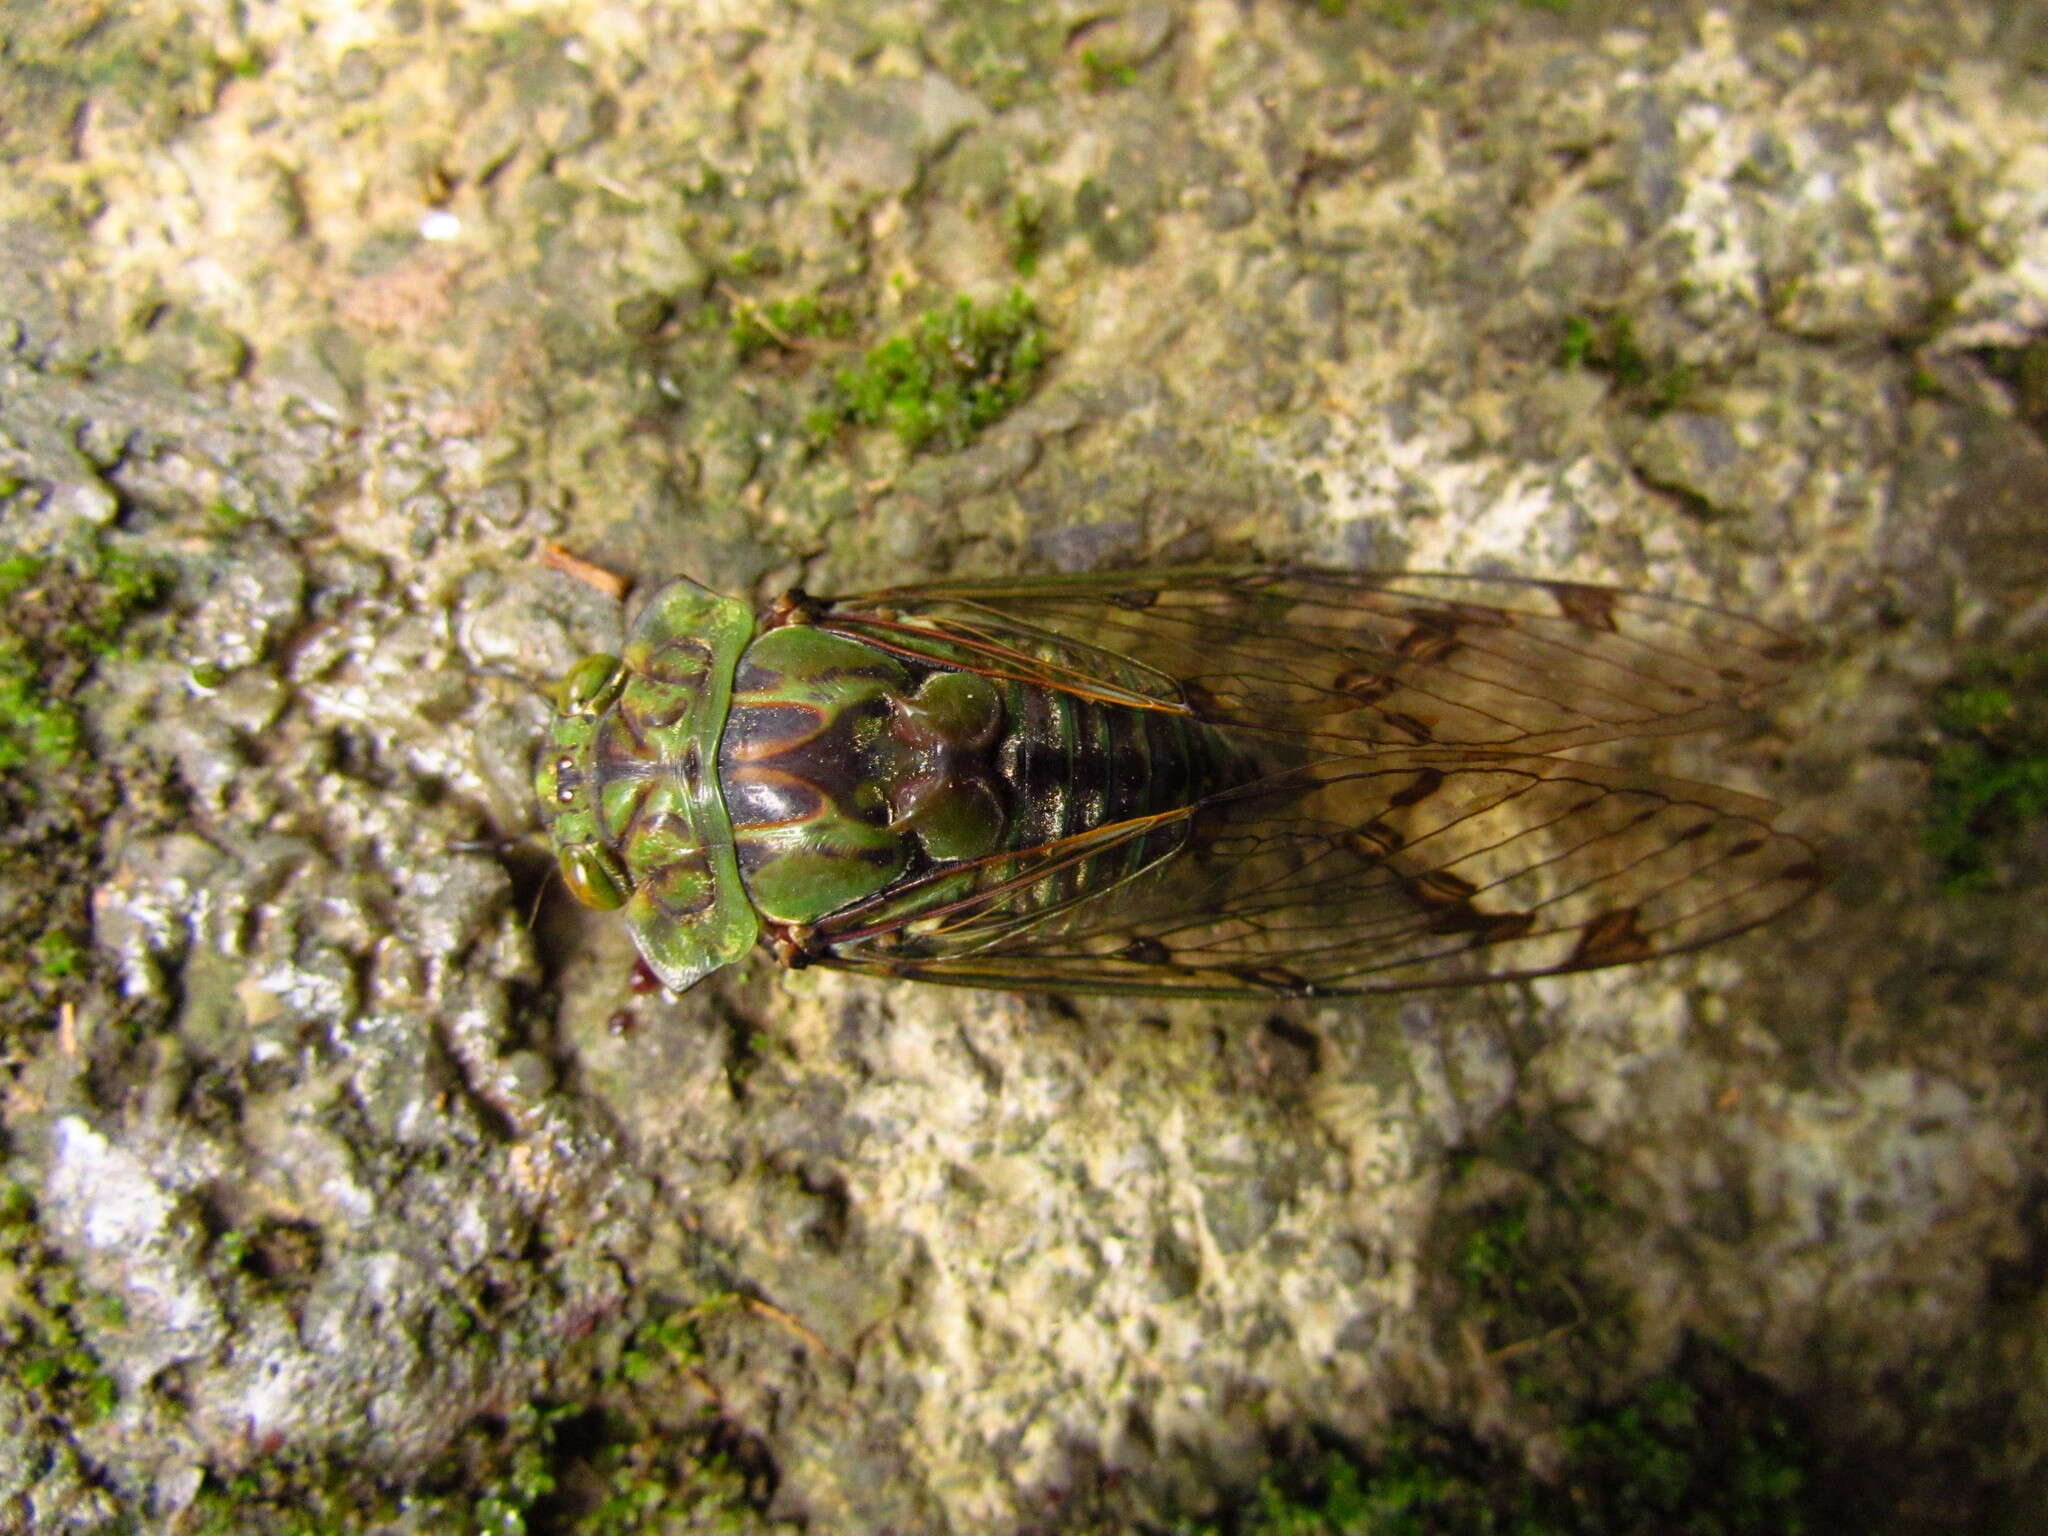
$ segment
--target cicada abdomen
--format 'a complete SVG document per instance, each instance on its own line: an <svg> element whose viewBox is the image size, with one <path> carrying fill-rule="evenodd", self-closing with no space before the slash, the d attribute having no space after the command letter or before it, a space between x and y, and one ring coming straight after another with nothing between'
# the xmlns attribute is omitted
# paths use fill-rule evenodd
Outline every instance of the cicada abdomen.
<svg viewBox="0 0 2048 1536"><path fill-rule="evenodd" d="M1770 828L1771 807L1746 796L1566 756L1596 742L1698 728L1720 719L1791 660L1783 637L1743 619L1687 604L1568 584L1233 570L945 584L824 602L794 594L761 618L684 580L650 600L622 657L591 657L567 676L536 784L567 884L586 902L623 907L644 957L665 983L680 989L764 940L784 960L976 986L1224 997L1347 994L1531 976L1644 959L1696 946L1774 916L1816 880L1806 846Z"/></svg>

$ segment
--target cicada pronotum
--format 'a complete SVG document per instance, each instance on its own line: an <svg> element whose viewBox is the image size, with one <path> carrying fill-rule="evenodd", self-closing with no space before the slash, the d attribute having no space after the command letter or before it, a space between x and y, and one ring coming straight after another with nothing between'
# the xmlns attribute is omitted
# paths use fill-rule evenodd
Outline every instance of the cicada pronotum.
<svg viewBox="0 0 2048 1536"><path fill-rule="evenodd" d="M763 943L783 961L968 986L1217 998L1321 997L1533 977L1668 956L1737 932L1779 914L1817 881L1811 850L1772 828L1770 804L1725 790L1570 756L1594 743L1686 732L1722 721L1790 666L1797 648L1765 625L1685 602L1560 582L1235 568L940 583L827 600L792 592L762 615L683 579L649 599L621 656L591 656L566 675L535 783L566 884L589 905L623 910L646 963L677 990Z"/></svg>

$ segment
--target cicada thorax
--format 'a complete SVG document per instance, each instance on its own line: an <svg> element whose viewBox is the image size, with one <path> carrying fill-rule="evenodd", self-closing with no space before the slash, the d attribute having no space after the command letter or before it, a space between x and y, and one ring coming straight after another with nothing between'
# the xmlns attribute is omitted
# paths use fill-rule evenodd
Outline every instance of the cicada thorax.
<svg viewBox="0 0 2048 1536"><path fill-rule="evenodd" d="M681 987L748 951L760 926L742 888L713 765L728 706L734 665L755 627L747 607L681 579L663 588L648 605L621 655L586 657L556 688L557 711L534 775L542 817L569 890L591 906L622 909L642 954L667 985Z"/></svg>
<svg viewBox="0 0 2048 1536"><path fill-rule="evenodd" d="M743 880L754 907L769 921L829 932L871 919L896 929L914 950L919 914L942 911L956 893L945 872L1069 843L1103 827L1159 815L1160 830L1049 867L1044 877L1020 882L1008 908L1020 922L1111 887L1175 852L1188 837L1187 819L1167 815L1265 772L1246 752L1181 711L1137 706L881 649L828 627L797 623L762 634L740 660L718 769Z"/></svg>

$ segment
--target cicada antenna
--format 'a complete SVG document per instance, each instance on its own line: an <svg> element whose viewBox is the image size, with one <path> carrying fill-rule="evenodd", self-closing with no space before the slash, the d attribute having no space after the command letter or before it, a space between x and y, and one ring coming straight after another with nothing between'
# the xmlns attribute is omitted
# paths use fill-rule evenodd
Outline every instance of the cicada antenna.
<svg viewBox="0 0 2048 1536"><path fill-rule="evenodd" d="M531 840L518 838L472 838L468 839L452 839L443 845L447 851L457 853L493 853L501 856L518 850Z"/></svg>
<svg viewBox="0 0 2048 1536"><path fill-rule="evenodd" d="M528 932L533 932L537 925L539 912L548 892L551 883L561 878L558 867L551 863L541 882L537 888L526 918L525 925Z"/></svg>
<svg viewBox="0 0 2048 1536"><path fill-rule="evenodd" d="M516 684L524 691L538 693L545 689L549 680L545 676L520 672L510 667L492 663L470 662L470 669L476 674L495 678Z"/></svg>

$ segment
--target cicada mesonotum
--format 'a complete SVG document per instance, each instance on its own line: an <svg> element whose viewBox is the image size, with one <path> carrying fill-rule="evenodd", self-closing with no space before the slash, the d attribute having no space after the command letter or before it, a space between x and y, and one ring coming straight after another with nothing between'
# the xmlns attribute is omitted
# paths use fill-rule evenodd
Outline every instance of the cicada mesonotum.
<svg viewBox="0 0 2048 1536"><path fill-rule="evenodd" d="M1799 898L1817 879L1809 848L1770 827L1772 807L1754 797L1566 755L1594 743L1683 732L1718 722L1789 666L1796 648L1764 625L1684 602L1557 582L1236 568L940 583L827 600L792 592L762 615L683 579L653 594L620 656L591 656L566 675L535 783L568 888L593 907L622 908L646 963L678 990L763 943L782 961L969 986L1224 998L1359 994L1552 974L1671 955L1763 922Z"/></svg>

